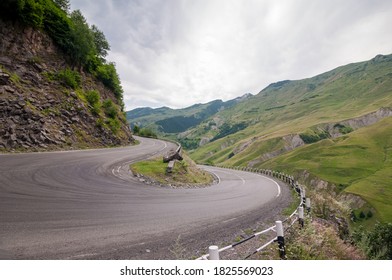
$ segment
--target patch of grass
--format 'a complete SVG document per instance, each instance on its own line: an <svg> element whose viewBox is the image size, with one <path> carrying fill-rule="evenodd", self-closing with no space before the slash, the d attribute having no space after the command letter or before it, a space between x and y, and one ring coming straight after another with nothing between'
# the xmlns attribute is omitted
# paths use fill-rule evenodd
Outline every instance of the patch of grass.
<svg viewBox="0 0 392 280"><path fill-rule="evenodd" d="M100 93L96 90L90 90L85 93L85 98L89 105L90 109L90 110L93 114L97 116L100 115L101 111Z"/></svg>
<svg viewBox="0 0 392 280"><path fill-rule="evenodd" d="M10 76L10 80L16 85L20 85L21 83L21 79L16 73L12 73Z"/></svg>
<svg viewBox="0 0 392 280"><path fill-rule="evenodd" d="M42 64L43 61L41 57L37 56L33 56L28 59L28 63L33 64Z"/></svg>
<svg viewBox="0 0 392 280"><path fill-rule="evenodd" d="M103 108L106 115L107 116L112 119L115 119L118 115L118 111L116 107L112 101L113 100L107 99L102 103L102 108Z"/></svg>
<svg viewBox="0 0 392 280"><path fill-rule="evenodd" d="M296 229L290 232L286 239L286 252L288 260L347 260L364 259L365 257L359 250L341 240L332 227L328 225L315 221L305 223L305 228L301 230Z"/></svg>
<svg viewBox="0 0 392 280"><path fill-rule="evenodd" d="M5 66L0 65L0 69L4 72L10 76L11 83L12 81L14 85L21 86L22 79L21 78L18 74L10 71L4 67Z"/></svg>
<svg viewBox="0 0 392 280"><path fill-rule="evenodd" d="M163 162L162 157L160 157L145 161L142 161L131 165L130 168L133 173L141 174L147 177L151 178L160 183L166 185L170 184L179 185L189 184L192 185L206 185L210 184L213 180L212 175L196 167L196 165L187 155L183 154L184 160L182 161L176 161L175 166L172 173L167 174L166 169L168 164Z"/></svg>
<svg viewBox="0 0 392 280"><path fill-rule="evenodd" d="M80 87L81 81L81 75L76 71L74 71L68 68L66 68L66 69L58 71L55 75L55 79L62 83L65 86L69 87L73 89Z"/></svg>
<svg viewBox="0 0 392 280"><path fill-rule="evenodd" d="M117 118L113 119L111 118L107 118L105 122L112 132L115 134L118 132L121 127L121 124Z"/></svg>
<svg viewBox="0 0 392 280"><path fill-rule="evenodd" d="M291 189L291 197L293 198L290 204L287 208L283 209L282 213L284 216L288 216L292 214L298 207L300 202L300 197L299 197L297 192L293 189Z"/></svg>

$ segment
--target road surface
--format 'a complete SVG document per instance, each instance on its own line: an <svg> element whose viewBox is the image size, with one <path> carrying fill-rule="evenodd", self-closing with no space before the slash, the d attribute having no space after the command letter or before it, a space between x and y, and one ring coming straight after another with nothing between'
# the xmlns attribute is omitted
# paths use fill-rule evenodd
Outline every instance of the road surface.
<svg viewBox="0 0 392 280"><path fill-rule="evenodd" d="M146 185L136 180L129 172L129 164L153 155L158 155L175 148L174 144L154 139L140 139L141 143L135 146L119 148L61 152L12 154L0 154L0 258L11 259L161 259L174 258L171 249L181 236L190 257L205 251L208 242L217 242L221 238L225 238L261 219L270 219L289 203L290 192L284 185L262 176L246 172L204 167L218 177L220 182L210 187L198 189L173 189Z"/></svg>

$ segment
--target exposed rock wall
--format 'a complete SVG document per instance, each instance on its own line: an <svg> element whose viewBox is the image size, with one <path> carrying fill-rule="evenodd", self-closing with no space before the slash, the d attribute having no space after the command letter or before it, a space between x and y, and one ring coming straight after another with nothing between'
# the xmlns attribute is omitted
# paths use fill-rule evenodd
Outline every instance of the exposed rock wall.
<svg viewBox="0 0 392 280"><path fill-rule="evenodd" d="M360 128L372 125L381 120L387 117L388 117L392 116L392 108L381 108L376 111L365 115L335 123L327 124L325 130L330 134L332 138L335 138L341 136L342 134L339 130L339 125L341 125L352 128L354 130L356 130Z"/></svg>
<svg viewBox="0 0 392 280"><path fill-rule="evenodd" d="M64 149L111 146L116 145L126 145L133 141L127 122L122 122L119 132L114 133L107 127L98 124L98 117L92 113L87 103L82 101L79 95L74 91L65 87L58 82L48 79L47 73L55 73L69 66L63 54L46 34L31 28L26 28L13 24L0 21L0 149L4 151L21 150L33 150ZM114 94L93 77L81 71L82 83L82 91L97 90L103 99L111 98L115 104L117 101Z"/></svg>

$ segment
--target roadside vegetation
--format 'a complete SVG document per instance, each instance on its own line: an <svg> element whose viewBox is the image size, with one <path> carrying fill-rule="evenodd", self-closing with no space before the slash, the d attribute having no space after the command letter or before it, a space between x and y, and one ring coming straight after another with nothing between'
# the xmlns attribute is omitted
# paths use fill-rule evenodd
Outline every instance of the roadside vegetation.
<svg viewBox="0 0 392 280"><path fill-rule="evenodd" d="M166 169L168 164L163 162L162 157L152 159L135 163L130 166L130 168L133 174L139 174L151 179L158 183L162 185L168 186L179 187L185 186L189 187L196 186L201 187L210 185L213 181L212 175L205 171L198 168L194 162L185 154L183 154L183 161L176 161L175 165L171 173L167 173Z"/></svg>
<svg viewBox="0 0 392 280"><path fill-rule="evenodd" d="M80 10L70 11L70 0L5 0L0 2L0 15L2 19L16 21L23 26L41 30L49 35L57 46L64 52L68 67L42 72L47 81L63 87L63 92L69 95L73 91L96 119L96 127L105 129L120 137L124 136L121 127L127 124L124 112L123 91L114 63L105 61L110 47L104 35L95 25L89 25ZM32 57L28 62L40 64L42 59L38 57ZM107 93L103 93L107 88L115 95L109 99ZM85 138L82 131L79 135L81 140ZM104 86L98 85L95 80L99 80Z"/></svg>
<svg viewBox="0 0 392 280"><path fill-rule="evenodd" d="M156 133L150 128L140 128L139 126L135 125L134 125L133 129L133 133L138 136L144 137L157 139L158 137Z"/></svg>
<svg viewBox="0 0 392 280"><path fill-rule="evenodd" d="M355 213L357 218L355 223L360 224L372 218L373 221L392 222L392 187L391 183L392 157L392 117L383 120L371 126L363 128L341 137L332 140L330 139L321 141L310 145L306 145L288 153L267 161L258 167L276 169L293 174L301 174L305 171L322 180L329 182L335 186L333 190L336 194L347 193L358 195L368 203L372 208L360 209ZM363 211L362 215L359 214Z"/></svg>
<svg viewBox="0 0 392 280"><path fill-rule="evenodd" d="M83 15L80 10L70 11L70 4L69 0L2 0L0 4L0 15L2 19L15 20L26 26L45 31L53 39L56 44L66 55L70 64L73 69L66 68L55 74L49 72L49 76L62 82L66 86L76 89L80 86L80 74L74 70L83 70L91 74L97 79L101 81L105 86L112 90L122 110L124 109L123 100L123 90L113 62L107 62L105 58L110 48L104 34L94 25L90 26Z"/></svg>
<svg viewBox="0 0 392 280"><path fill-rule="evenodd" d="M351 260L366 259L365 254L348 242L342 240L338 234L337 234L333 224L328 223L323 220L314 220L306 223L304 228L302 229L297 228L288 232L286 239L286 252L288 260Z"/></svg>

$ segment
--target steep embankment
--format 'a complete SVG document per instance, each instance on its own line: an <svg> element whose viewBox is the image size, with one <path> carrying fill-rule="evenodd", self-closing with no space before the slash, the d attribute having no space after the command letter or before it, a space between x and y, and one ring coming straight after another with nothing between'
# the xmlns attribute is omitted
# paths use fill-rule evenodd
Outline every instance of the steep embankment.
<svg viewBox="0 0 392 280"><path fill-rule="evenodd" d="M118 99L111 90L93 76L80 70L72 70L66 56L47 34L40 30L13 22L0 20L0 151L11 151L61 149L96 147L101 147L130 144L133 140Z"/></svg>

